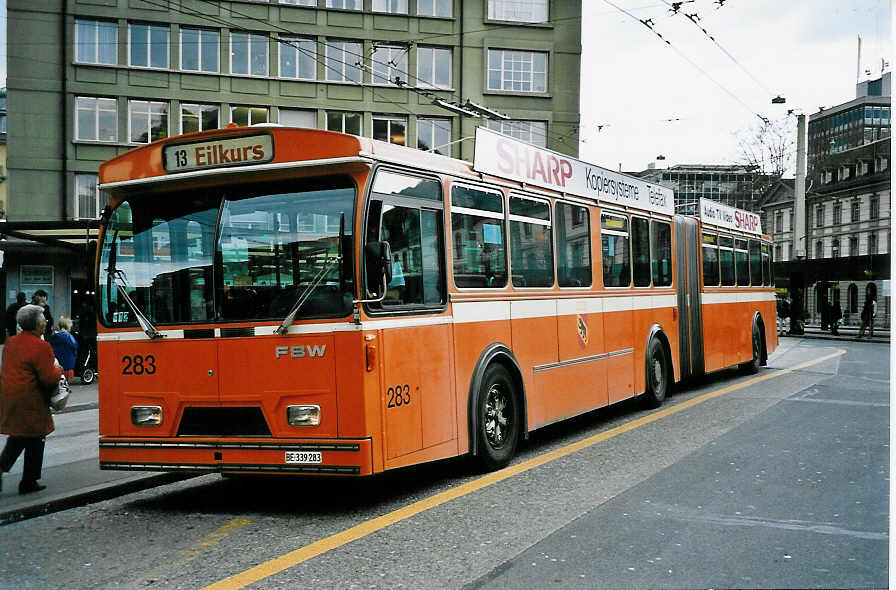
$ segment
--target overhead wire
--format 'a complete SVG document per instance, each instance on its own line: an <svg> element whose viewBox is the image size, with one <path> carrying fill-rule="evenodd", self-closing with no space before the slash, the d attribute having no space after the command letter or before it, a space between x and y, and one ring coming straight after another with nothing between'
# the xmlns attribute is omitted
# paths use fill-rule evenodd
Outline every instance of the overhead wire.
<svg viewBox="0 0 896 590"><path fill-rule="evenodd" d="M677 54L705 77L747 110L762 121L767 122L768 118L758 113L733 92L716 80L707 72L674 45L660 33L654 29L653 24L648 24L644 19L640 19L625 9L617 5L610 0L602 0L607 4L642 24L661 40ZM652 19L645 19L648 21Z"/></svg>

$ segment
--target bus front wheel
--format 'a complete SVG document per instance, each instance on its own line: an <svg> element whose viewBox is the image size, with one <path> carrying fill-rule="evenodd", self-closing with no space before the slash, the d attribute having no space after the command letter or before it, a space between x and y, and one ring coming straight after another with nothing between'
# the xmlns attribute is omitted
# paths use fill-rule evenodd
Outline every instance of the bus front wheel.
<svg viewBox="0 0 896 590"><path fill-rule="evenodd" d="M670 385L669 378L668 361L662 344L658 338L652 338L647 350L646 383L646 390L644 396L644 402L648 408L657 408L662 404L668 393Z"/></svg>
<svg viewBox="0 0 896 590"><path fill-rule="evenodd" d="M479 468L488 471L492 471L506 466L514 455L520 432L520 415L519 399L516 394L514 381L504 365L494 363L488 367L484 373L476 410L476 435L478 439L478 453L475 460Z"/></svg>

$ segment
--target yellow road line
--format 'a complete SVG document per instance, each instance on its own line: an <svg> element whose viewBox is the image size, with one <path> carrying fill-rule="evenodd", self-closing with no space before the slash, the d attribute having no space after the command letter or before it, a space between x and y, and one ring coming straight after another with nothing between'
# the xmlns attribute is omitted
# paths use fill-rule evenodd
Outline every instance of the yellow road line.
<svg viewBox="0 0 896 590"><path fill-rule="evenodd" d="M725 394L811 366L845 354L844 348L835 352L785 369L767 373L705 394L655 412L614 428L481 477L370 520L295 550L205 587L203 590L235 590L276 574L301 563L430 509L446 503L601 442Z"/></svg>
<svg viewBox="0 0 896 590"><path fill-rule="evenodd" d="M193 559L202 553L215 545L232 532L250 523L250 519L240 518L235 518L209 534L202 540L185 551L183 557L177 563L177 565L182 565Z"/></svg>

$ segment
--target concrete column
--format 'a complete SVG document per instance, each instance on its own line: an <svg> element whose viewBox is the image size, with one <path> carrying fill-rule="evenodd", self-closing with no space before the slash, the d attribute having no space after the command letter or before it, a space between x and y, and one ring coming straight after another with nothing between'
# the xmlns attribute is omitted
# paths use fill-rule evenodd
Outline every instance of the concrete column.
<svg viewBox="0 0 896 590"><path fill-rule="evenodd" d="M804 114L799 114L797 118L798 123L797 130L797 146L793 217L792 221L793 235L792 251L794 259L808 257L806 238L806 216L805 212L806 204L805 186L806 176L806 118Z"/></svg>

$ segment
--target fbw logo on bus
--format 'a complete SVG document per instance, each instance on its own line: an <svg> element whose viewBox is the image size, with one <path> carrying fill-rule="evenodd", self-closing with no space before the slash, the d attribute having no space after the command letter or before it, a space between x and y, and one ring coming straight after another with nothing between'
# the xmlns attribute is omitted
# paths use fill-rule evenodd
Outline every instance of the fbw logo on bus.
<svg viewBox="0 0 896 590"><path fill-rule="evenodd" d="M286 356L290 358L319 357L323 357L327 346L325 345L311 345L305 346L301 345L289 346L275 346L275 358L279 359L280 358Z"/></svg>

